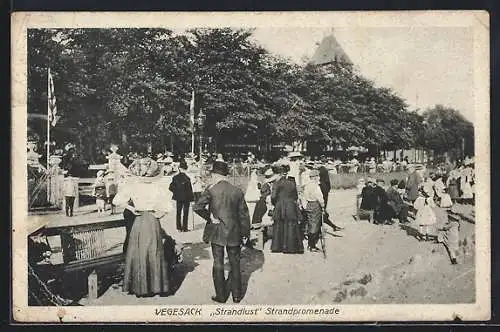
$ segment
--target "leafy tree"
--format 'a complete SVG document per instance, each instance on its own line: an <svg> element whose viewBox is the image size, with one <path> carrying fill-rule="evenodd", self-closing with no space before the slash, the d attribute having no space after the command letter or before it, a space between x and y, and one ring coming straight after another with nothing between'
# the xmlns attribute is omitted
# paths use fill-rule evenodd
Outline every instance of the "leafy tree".
<svg viewBox="0 0 500 332"><path fill-rule="evenodd" d="M457 110L440 105L436 105L435 107L424 112L423 116L425 129L424 137L424 144L426 148L434 151L438 154L443 154L449 151L453 151L459 155L462 149L462 144L467 142L467 150L462 152L469 154L473 154L474 129L473 125L460 114Z"/></svg>
<svg viewBox="0 0 500 332"><path fill-rule="evenodd" d="M132 149L143 151L149 146L162 151L167 141L173 144L172 136L185 148L190 135L189 116L189 104L192 90L196 93L196 113L202 108L206 118L203 135L213 138L219 147L223 142L259 144L268 147L274 142L310 141L347 148L354 145L368 147L373 150L405 148L419 145L445 152L444 143L458 144L457 137L470 137L473 127L448 111L442 110L429 111L424 117L409 111L405 101L389 89L380 87L362 76L349 64L334 63L327 66L296 65L287 60L271 54L251 40L252 30L223 28L219 29L192 29L183 34L175 34L167 29L37 29L28 31L28 134L39 138L42 143L46 134L47 67L51 68L54 79L59 121L51 130L52 136L60 145L73 141L82 158L92 163L105 161L104 154L112 143L118 144L122 152ZM439 133L440 123L448 123L455 132ZM422 123L425 117L425 129Z"/></svg>

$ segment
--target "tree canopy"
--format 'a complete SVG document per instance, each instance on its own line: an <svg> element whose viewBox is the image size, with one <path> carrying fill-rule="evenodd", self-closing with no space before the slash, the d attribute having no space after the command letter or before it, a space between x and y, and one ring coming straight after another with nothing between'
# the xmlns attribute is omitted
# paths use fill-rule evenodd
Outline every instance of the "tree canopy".
<svg viewBox="0 0 500 332"><path fill-rule="evenodd" d="M457 111L451 108L444 107L441 105L436 105L434 108L426 110L423 115L424 131L425 129L424 145L439 154L454 150L458 150L470 156L474 154L474 126L468 121Z"/></svg>
<svg viewBox="0 0 500 332"><path fill-rule="evenodd" d="M316 141L346 148L353 145L386 149L406 148L419 145L442 151L444 142L457 142L461 134L468 134L472 125L457 116L457 112L446 110L425 113L424 117L409 109L405 101L390 89L379 87L361 75L348 64L335 63L327 66L298 65L270 53L252 40L252 29L193 29L179 35L167 29L32 29L28 31L28 132L42 144L44 140L47 98L47 68L50 67L54 80L58 111L61 118L52 131L57 143L74 142L85 160L96 163L110 144L118 144L121 150L142 149L149 144L162 151L169 137L174 137L186 147L190 137L189 106L191 91L195 91L197 114L201 108L206 116L202 134L214 139L216 144L227 142L271 142ZM439 130L439 125L451 126L443 134Z"/></svg>

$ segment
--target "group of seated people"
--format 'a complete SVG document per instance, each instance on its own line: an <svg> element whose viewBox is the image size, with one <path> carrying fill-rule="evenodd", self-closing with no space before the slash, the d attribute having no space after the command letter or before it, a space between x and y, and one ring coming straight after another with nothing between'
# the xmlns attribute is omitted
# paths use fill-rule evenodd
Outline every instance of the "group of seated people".
<svg viewBox="0 0 500 332"><path fill-rule="evenodd" d="M375 180L371 178L367 178L367 180L361 179L358 184L358 198L357 196L358 211L355 217L356 219L367 218L372 222L376 224L391 224L393 218L397 218L401 224L407 222L409 206L403 201L403 194L405 190L405 181L391 180L390 187L386 190L384 186L385 181L381 179Z"/></svg>
<svg viewBox="0 0 500 332"><path fill-rule="evenodd" d="M407 192L408 189L404 180L399 181L396 179L391 180L390 184L386 190L385 185L385 181L381 179L376 180L369 178L365 181L361 178L358 185L358 194L357 199L358 207L358 211L355 218L367 218L375 224L393 224L393 219L397 219L401 223L408 223L408 217L411 206L417 212L421 207L421 201L429 202L432 207L439 207L445 209L449 209L453 204L448 193L445 186L438 186L441 182L440 177L432 182L430 177L419 185L416 199L408 201Z"/></svg>

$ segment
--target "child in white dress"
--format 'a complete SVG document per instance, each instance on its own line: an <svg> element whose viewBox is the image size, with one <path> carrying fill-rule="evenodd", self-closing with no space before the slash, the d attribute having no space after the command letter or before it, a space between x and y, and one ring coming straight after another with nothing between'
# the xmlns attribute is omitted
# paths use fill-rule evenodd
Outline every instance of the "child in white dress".
<svg viewBox="0 0 500 332"><path fill-rule="evenodd" d="M430 233L431 227L437 223L437 218L433 208L437 207L436 206L432 197L431 188L425 187L420 191L420 195L414 203L414 207L417 211L415 219L415 223L418 227L420 235L426 240L428 240Z"/></svg>

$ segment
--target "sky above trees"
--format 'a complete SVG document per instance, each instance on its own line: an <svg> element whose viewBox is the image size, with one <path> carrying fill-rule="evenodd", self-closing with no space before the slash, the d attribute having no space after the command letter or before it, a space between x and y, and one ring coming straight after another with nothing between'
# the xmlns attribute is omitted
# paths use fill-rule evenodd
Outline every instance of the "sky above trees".
<svg viewBox="0 0 500 332"><path fill-rule="evenodd" d="M473 64L473 30L466 28L423 27L357 28L336 27L333 32L337 40L364 76L374 81L377 85L391 88L407 101L412 108L426 109L441 104L456 109L470 121L474 123ZM332 33L332 28L257 28L254 33L255 40L274 53L283 55L299 63L311 57L322 38Z"/></svg>

